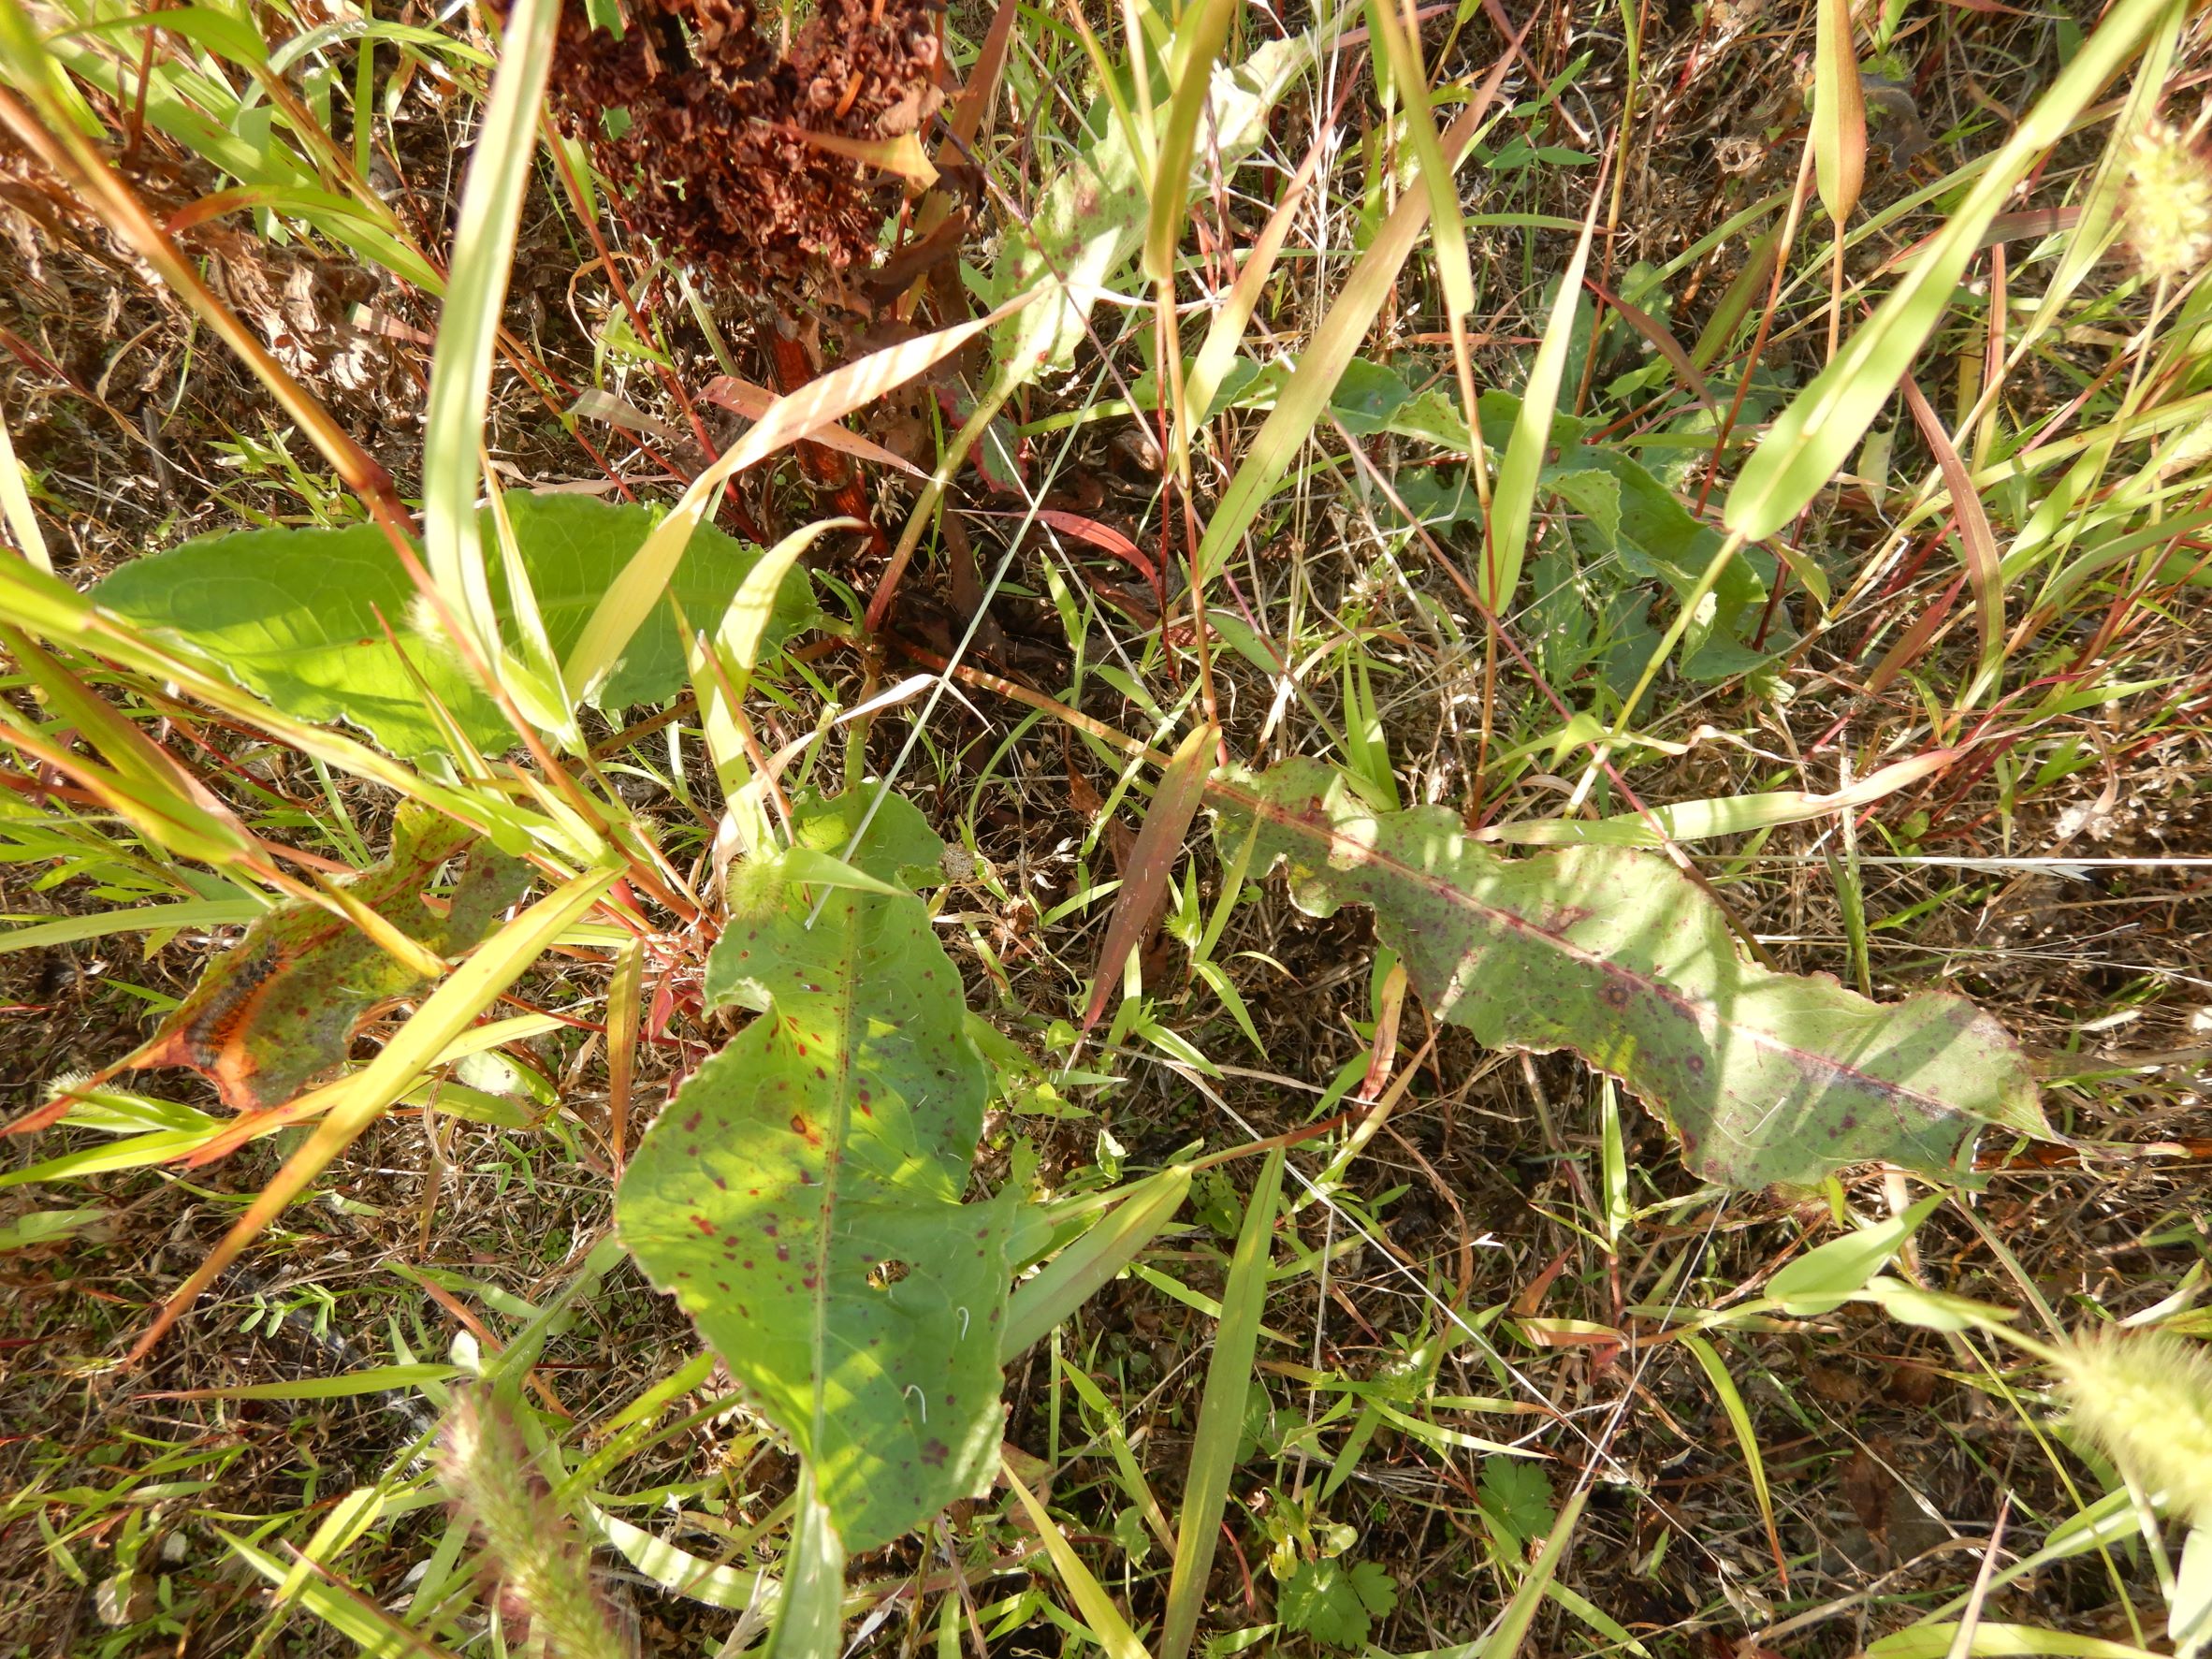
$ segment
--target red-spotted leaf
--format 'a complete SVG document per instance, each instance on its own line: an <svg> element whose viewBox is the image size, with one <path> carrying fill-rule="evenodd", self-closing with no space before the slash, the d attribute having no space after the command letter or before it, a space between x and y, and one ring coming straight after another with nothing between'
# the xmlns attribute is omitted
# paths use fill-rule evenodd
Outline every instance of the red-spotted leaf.
<svg viewBox="0 0 2212 1659"><path fill-rule="evenodd" d="M655 1285L674 1295L757 1404L806 1458L843 1551L878 1548L988 1483L1001 1435L999 1343L1008 1291L1011 1200L962 1203L988 1092L985 1064L966 1034L962 982L901 872L936 865L943 850L914 807L887 797L851 866L840 861L871 790L800 806L797 847L732 872L728 922L707 965L707 1000L752 1007L761 1014L685 1083L645 1137L617 1192L620 1234Z"/></svg>
<svg viewBox="0 0 2212 1659"><path fill-rule="evenodd" d="M194 988L132 1060L137 1067L182 1066L199 1071L212 1082L225 1104L240 1112L276 1107L345 1059L355 1031L378 1007L422 989L429 982L342 917L318 906L298 899L275 908L252 924L240 944L213 960ZM495 851L464 825L412 803L400 808L390 855L345 883L350 895L436 955L452 958L473 947L528 884L529 866ZM443 866L467 850L467 860L448 896L433 897L427 892Z"/></svg>
<svg viewBox="0 0 2212 1659"><path fill-rule="evenodd" d="M1310 914L1328 915L1343 903L1366 904L1433 1015L1467 1028L1488 1046L1539 1052L1568 1050L1634 1089L1678 1135L1685 1162L1701 1176L1737 1187L1811 1184L1841 1166L1880 1159L1938 1175L1953 1173L1984 1124L2047 1135L2032 1074L2017 1044L1996 1020L1958 997L1927 992L1885 1007L1845 989L1830 978L1783 975L1744 962L1717 906L1664 858L1619 847L1584 846L1528 858L1504 859L1471 838L1455 814L1438 808L1379 813L1363 805L1328 767L1294 760L1261 775L1231 773L1209 788L1231 849L1257 827L1256 869L1287 859L1296 902Z"/></svg>

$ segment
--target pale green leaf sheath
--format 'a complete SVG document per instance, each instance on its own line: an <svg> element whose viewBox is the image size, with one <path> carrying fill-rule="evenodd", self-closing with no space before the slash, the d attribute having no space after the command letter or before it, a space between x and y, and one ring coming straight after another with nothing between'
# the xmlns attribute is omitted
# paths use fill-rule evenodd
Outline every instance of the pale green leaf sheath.
<svg viewBox="0 0 2212 1659"><path fill-rule="evenodd" d="M1679 1135L1685 1161L1698 1175L1737 1187L1812 1184L1839 1168L1879 1158L1937 1175L1952 1173L1982 1123L2047 1134L2029 1065L1999 1022L1958 997L1926 992L1893 1007L1875 1004L1828 979L1781 975L1743 962L1718 907L1665 859L1619 848L1581 847L1532 858L1502 859L1469 838L1455 814L1438 808L1376 814L1319 763L1292 760L1261 776L1233 772L1212 788L1231 838L1258 820L1258 860L1288 859L1295 900L1310 914L1326 915L1346 902L1373 907L1380 939L1404 957L1413 985L1436 1016L1468 1028L1489 1047L1572 1052L1632 1087Z"/></svg>
<svg viewBox="0 0 2212 1659"><path fill-rule="evenodd" d="M912 893L880 891L905 869L936 865L942 848L910 803L886 796L857 861L868 885L822 882L852 832L867 791L800 805L798 852L739 866L730 882L730 920L707 964L706 1000L762 1010L762 1014L686 1083L645 1138L617 1193L620 1234L656 1285L675 1295L756 1403L812 1463L820 1493L847 1552L879 1547L988 1481L1001 1433L999 1337L1008 1290L1011 1199L962 1204L987 1094L986 1066L965 1034L961 982ZM824 892L822 912L809 930L805 918Z"/></svg>

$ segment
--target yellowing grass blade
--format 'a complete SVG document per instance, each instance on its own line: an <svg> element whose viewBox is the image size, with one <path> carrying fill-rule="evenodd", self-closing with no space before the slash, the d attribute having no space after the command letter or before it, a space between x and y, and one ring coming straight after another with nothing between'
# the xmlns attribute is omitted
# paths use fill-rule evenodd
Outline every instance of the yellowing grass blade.
<svg viewBox="0 0 2212 1659"><path fill-rule="evenodd" d="M2039 163L2179 0L2119 0L1987 167L1950 220L1865 324L1771 426L1730 492L1723 514L1726 527L1748 541L1772 536L1810 503L1841 468L1949 306L1957 282L1988 226L2030 168Z"/></svg>
<svg viewBox="0 0 2212 1659"><path fill-rule="evenodd" d="M1865 110L1855 48L1851 0L1817 0L1814 85L1812 127L1817 189L1821 199L1839 233L1856 203L1863 182L1867 141Z"/></svg>
<svg viewBox="0 0 2212 1659"><path fill-rule="evenodd" d="M552 58L560 0L518 0L507 16L500 65L468 169L434 354L424 437L423 513L427 569L489 664L498 664L498 628L483 555L475 502L480 479L479 460L499 320L511 268L520 209L535 152L534 132Z"/></svg>
<svg viewBox="0 0 2212 1659"><path fill-rule="evenodd" d="M571 692L587 697L612 669L665 589L694 530L706 517L730 477L921 373L1032 299L1041 289L1035 289L990 315L880 350L833 370L773 402L741 439L693 481L670 515L649 534L586 622L561 672Z"/></svg>
<svg viewBox="0 0 2212 1659"><path fill-rule="evenodd" d="M1039 1534L1058 1577L1068 1590L1093 1638L1097 1640L1111 1659L1149 1659L1144 1648L1102 1587L1084 1565L1058 1526L1008 1463L1001 1461L1001 1475Z"/></svg>
<svg viewBox="0 0 2212 1659"><path fill-rule="evenodd" d="M1121 979L1123 967L1140 940L1198 809L1219 737L1219 729L1203 721L1186 736L1162 776L1130 854L1099 958L1093 992L1081 1025L1086 1032L1097 1025Z"/></svg>
<svg viewBox="0 0 2212 1659"><path fill-rule="evenodd" d="M1484 604L1495 615L1503 615L1510 604L1526 550L1535 501L1571 342L1574 319L1597 218L1605 194L1602 175L1594 185L1578 242L1559 285L1498 474L1492 503L1489 544L1477 584Z"/></svg>
<svg viewBox="0 0 2212 1659"><path fill-rule="evenodd" d="M142 1358L199 1295L287 1205L413 1084L416 1076L610 887L619 871L600 868L583 871L507 924L443 982L327 1113L309 1140L286 1161L195 1273L170 1298L127 1355L131 1362Z"/></svg>

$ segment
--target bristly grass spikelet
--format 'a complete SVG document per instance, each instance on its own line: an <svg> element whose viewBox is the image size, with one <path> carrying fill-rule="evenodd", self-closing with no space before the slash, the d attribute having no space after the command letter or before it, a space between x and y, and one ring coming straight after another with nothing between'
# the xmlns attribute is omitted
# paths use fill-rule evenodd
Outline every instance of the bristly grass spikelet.
<svg viewBox="0 0 2212 1659"><path fill-rule="evenodd" d="M2193 138L2167 121L2153 119L2131 140L2124 211L2125 237L2144 272L2153 278L2177 280L2187 277L2212 257L2212 164Z"/></svg>
<svg viewBox="0 0 2212 1659"><path fill-rule="evenodd" d="M2063 1394L2080 1429L2151 1492L2165 1492L2174 1511L2199 1525L2212 1523L2212 1349L2160 1332L2138 1334L2109 1334L2075 1339L2063 1349L2059 1361Z"/></svg>
<svg viewBox="0 0 2212 1659"><path fill-rule="evenodd" d="M531 1467L514 1424L494 1406L474 1393L458 1395L444 1433L438 1473L461 1511L476 1526L488 1558L488 1569L499 1579L504 1605L528 1618L533 1630L531 1648L562 1659L630 1659L633 1646L618 1636L591 1583L589 1550Z"/></svg>

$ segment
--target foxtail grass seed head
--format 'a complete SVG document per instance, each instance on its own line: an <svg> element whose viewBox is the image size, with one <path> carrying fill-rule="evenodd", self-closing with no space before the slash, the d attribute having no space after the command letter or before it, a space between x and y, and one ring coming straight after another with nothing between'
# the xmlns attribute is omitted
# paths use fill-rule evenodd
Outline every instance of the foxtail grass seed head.
<svg viewBox="0 0 2212 1659"><path fill-rule="evenodd" d="M554 1659L631 1659L632 1646L620 1637L592 1585L588 1550L531 1465L514 1424L480 1396L459 1395L445 1426L438 1472L456 1504L479 1533L490 1569L500 1579L502 1607L530 1621L530 1650Z"/></svg>
<svg viewBox="0 0 2212 1659"><path fill-rule="evenodd" d="M2181 280L2212 257L2212 162L2177 126L2155 118L2131 139L2123 215L2126 238L2143 271L2154 278Z"/></svg>
<svg viewBox="0 0 2212 1659"><path fill-rule="evenodd" d="M2198 1525L2212 1524L2212 1348L2164 1333L2112 1334L2075 1339L2066 1346L2058 1362L2062 1393L2079 1428L2150 1493L2165 1492L2172 1512Z"/></svg>

